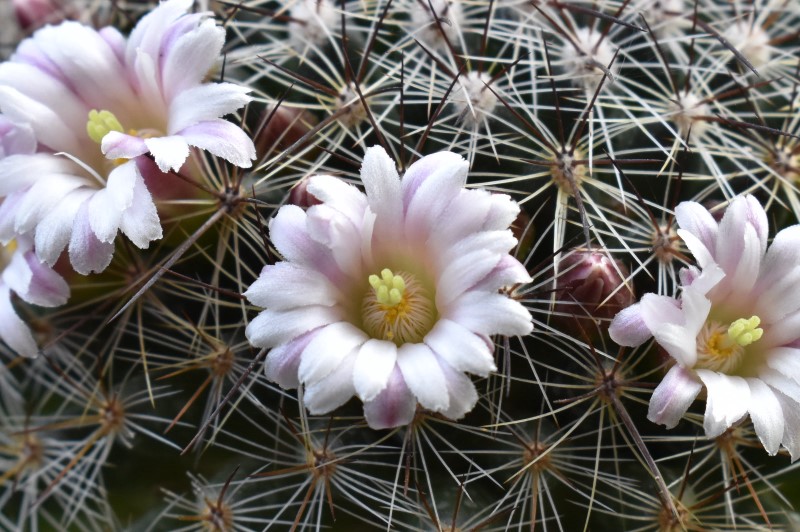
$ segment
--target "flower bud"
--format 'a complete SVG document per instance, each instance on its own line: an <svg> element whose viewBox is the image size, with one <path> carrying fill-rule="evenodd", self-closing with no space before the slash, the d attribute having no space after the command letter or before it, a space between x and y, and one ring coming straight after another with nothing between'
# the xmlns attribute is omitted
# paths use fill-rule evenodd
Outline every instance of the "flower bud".
<svg viewBox="0 0 800 532"><path fill-rule="evenodd" d="M556 312L564 319L571 321L575 318L588 318L598 320L610 320L622 309L634 303L635 299L632 289L624 280L628 275L627 269L618 261L599 251L573 250L561 259L559 266L559 273L556 285Z"/></svg>
<svg viewBox="0 0 800 532"><path fill-rule="evenodd" d="M307 176L298 181L292 188L287 199L287 204L291 204L306 209L314 205L317 205L322 203L319 199L312 195L308 190L309 177Z"/></svg>
<svg viewBox="0 0 800 532"><path fill-rule="evenodd" d="M282 105L277 108L269 106L263 111L255 139L256 149L259 159L274 155L290 146L313 128L317 121L309 112L304 109L293 108Z"/></svg>
<svg viewBox="0 0 800 532"><path fill-rule="evenodd" d="M65 13L56 3L51 0L13 0L13 4L16 17L20 26L24 31L29 32L34 30L49 23L52 24L62 21L65 17Z"/></svg>

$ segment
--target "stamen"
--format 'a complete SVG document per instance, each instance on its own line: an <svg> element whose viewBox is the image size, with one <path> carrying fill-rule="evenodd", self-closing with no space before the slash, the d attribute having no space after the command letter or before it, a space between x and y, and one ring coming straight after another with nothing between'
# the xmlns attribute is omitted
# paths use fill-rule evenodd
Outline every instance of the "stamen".
<svg viewBox="0 0 800 532"><path fill-rule="evenodd" d="M391 341L399 346L405 343L419 343L433 326L436 318L435 306L432 299L419 281L407 272L400 272L396 274L387 268L381 271L379 275L370 275L368 279L371 289L365 294L362 309L362 323L364 330L374 338Z"/></svg>
<svg viewBox="0 0 800 532"><path fill-rule="evenodd" d="M736 371L745 353L745 347L759 340L763 334L763 330L758 327L761 319L757 316L753 316L747 319L743 318L735 320L729 326L713 321L706 323L697 338L698 367L730 374Z"/></svg>
<svg viewBox="0 0 800 532"><path fill-rule="evenodd" d="M88 115L88 121L86 127L89 137L98 144L102 142L103 137L111 131L123 132L123 128L121 124L114 114L107 110L100 110L92 109Z"/></svg>

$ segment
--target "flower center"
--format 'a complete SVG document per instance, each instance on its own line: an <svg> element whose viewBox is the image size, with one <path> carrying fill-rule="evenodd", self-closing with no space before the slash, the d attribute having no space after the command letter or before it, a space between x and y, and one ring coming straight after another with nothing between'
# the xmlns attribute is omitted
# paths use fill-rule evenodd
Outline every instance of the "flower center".
<svg viewBox="0 0 800 532"><path fill-rule="evenodd" d="M387 268L382 270L380 275L370 275L368 280L371 287L364 296L362 307L362 317L364 330L374 338L391 341L399 346L405 343L419 343L430 330L436 319L434 304L427 291L415 277L405 272L394 273Z"/></svg>
<svg viewBox="0 0 800 532"><path fill-rule="evenodd" d="M715 321L708 322L697 337L698 366L703 368L730 374L739 366L746 347L760 339L764 331L759 327L761 319L757 316L753 316L748 319L741 318L734 321L728 326Z"/></svg>

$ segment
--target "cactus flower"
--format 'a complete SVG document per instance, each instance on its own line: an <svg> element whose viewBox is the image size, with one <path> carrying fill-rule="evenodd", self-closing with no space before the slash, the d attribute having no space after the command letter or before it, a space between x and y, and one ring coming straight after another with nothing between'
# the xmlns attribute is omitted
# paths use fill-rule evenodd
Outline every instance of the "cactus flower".
<svg viewBox="0 0 800 532"><path fill-rule="evenodd" d="M464 188L469 163L452 152L441 152L424 157L409 168L401 181L393 160L379 147L367 149L360 174L366 193L332 176L313 176L308 183L308 191L322 203L304 210L294 205L283 206L269 223L270 238L284 260L266 267L245 294L253 304L266 308L247 326L246 333L252 345L272 349L265 362L267 377L285 388L304 387L304 402L312 414L326 414L356 395L363 401L366 421L373 429L404 425L412 421L417 405L455 420L464 416L477 402L477 392L465 372L485 376L495 370L492 335L526 335L532 328L530 312L500 289L531 280L523 266L508 253L517 242L508 228L520 210L508 196Z"/></svg>
<svg viewBox="0 0 800 532"><path fill-rule="evenodd" d="M681 293L678 299L648 293L636 304L618 313L610 327L611 338L620 345L632 346L643 344L651 335L676 362L654 392L649 405L649 420L673 428L704 388L706 401L704 426L707 437L716 437L749 414L756 433L769 454L775 454L782 444L795 460L800 457L800 300L800 224L779 231L769 249L767 245L768 222L765 211L753 196L733 199L719 224L699 203L685 202L676 207L678 233L698 263L681 271Z"/></svg>

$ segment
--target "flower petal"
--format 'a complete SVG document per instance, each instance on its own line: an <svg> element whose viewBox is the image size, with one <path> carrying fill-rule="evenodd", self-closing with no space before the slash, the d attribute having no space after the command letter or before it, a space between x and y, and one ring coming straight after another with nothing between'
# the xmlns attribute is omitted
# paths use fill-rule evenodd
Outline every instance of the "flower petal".
<svg viewBox="0 0 800 532"><path fill-rule="evenodd" d="M374 146L366 150L361 169L361 179L365 187L367 198L372 213L380 213L380 218L376 222L376 231L388 238L397 234L402 226L402 214L401 183L397 171L395 163L381 146Z"/></svg>
<svg viewBox="0 0 800 532"><path fill-rule="evenodd" d="M522 305L502 294L488 294L480 292L467 292L453 303L450 309L441 316L456 322L475 333L490 336L497 334L505 336L522 336L531 332L533 328L530 312Z"/></svg>
<svg viewBox="0 0 800 532"><path fill-rule="evenodd" d="M27 357L37 357L39 350L28 326L19 318L11 303L11 295L8 287L0 283L0 337L12 350L21 355Z"/></svg>
<svg viewBox="0 0 800 532"><path fill-rule="evenodd" d="M193 125L182 130L178 134L190 145L205 150L214 155L222 158L234 165L243 168L250 168L252 164L251 160L256 158L255 148L251 139L240 127L225 120L219 119L218 120L206 121Z"/></svg>
<svg viewBox="0 0 800 532"><path fill-rule="evenodd" d="M303 399L306 406L312 415L319 415L327 413L346 403L355 393L352 376L356 355L353 349L327 377L313 384L308 385L305 389Z"/></svg>
<svg viewBox="0 0 800 532"><path fill-rule="evenodd" d="M750 388L746 380L740 377L726 375L708 370L700 369L695 371L705 386L707 391L706 410L704 420L704 426L707 437L714 438L720 435L747 414L750 401Z"/></svg>
<svg viewBox="0 0 800 532"><path fill-rule="evenodd" d="M474 385L470 379L462 373L451 368L447 364L443 364L442 367L447 385L449 400L449 407L441 412L446 417L455 420L461 419L469 412L473 409L478 399L478 395Z"/></svg>
<svg viewBox="0 0 800 532"><path fill-rule="evenodd" d="M113 256L114 248L113 243L106 243L99 240L95 235L91 228L88 210L89 201L84 201L75 215L69 246L69 255L70 261L75 271L84 275L94 272L101 272L109 265Z"/></svg>
<svg viewBox="0 0 800 532"><path fill-rule="evenodd" d="M65 196L62 201L51 210L36 227L35 240L35 246L38 257L52 268L55 264L64 249L70 241L75 218L81 206L88 201L94 192L86 188L80 188Z"/></svg>
<svg viewBox="0 0 800 532"><path fill-rule="evenodd" d="M131 159L149 152L149 149L143 138L115 131L111 131L102 138L101 145L101 151L108 159L121 159L119 158Z"/></svg>
<svg viewBox="0 0 800 532"><path fill-rule="evenodd" d="M350 353L362 345L368 338L365 333L348 322L339 321L330 324L317 332L312 340L301 355L301 361L298 372L299 380L307 385L322 380L335 370ZM352 381L352 374L348 379ZM306 307L300 311L310 307Z"/></svg>
<svg viewBox="0 0 800 532"><path fill-rule="evenodd" d="M412 344L408 343L398 347L397 362L406 384L422 406L430 410L437 412L445 410L450 406L446 380L442 369L430 348L423 344Z"/></svg>
<svg viewBox="0 0 800 532"><path fill-rule="evenodd" d="M493 354L494 346L491 342L473 333L457 323L447 319L440 319L429 333L425 336L424 341L439 357L457 371L464 371L485 377L491 372L496 371Z"/></svg>
<svg viewBox="0 0 800 532"><path fill-rule="evenodd" d="M264 310L247 325L245 333L250 343L257 347L271 348L287 342L313 329L340 321L341 318L337 309L321 306L311 306L287 311Z"/></svg>
<svg viewBox="0 0 800 532"><path fill-rule="evenodd" d="M24 300L30 303L46 307L53 307L60 306L66 303L70 295L70 288L64 279L52 269L40 261L33 251L27 251L24 255L28 267L32 275L30 284L27 291L17 291L17 294Z"/></svg>
<svg viewBox="0 0 800 532"><path fill-rule="evenodd" d="M696 237L705 249L707 254L711 254L716 248L716 243L718 228L718 224L709 211L699 203L693 202L682 202L675 208L675 217L679 227L686 230Z"/></svg>
<svg viewBox="0 0 800 532"><path fill-rule="evenodd" d="M361 346L356 357L353 374L354 387L358 396L365 402L373 399L384 390L396 366L397 356L397 346L391 342L374 339L370 339Z"/></svg>
<svg viewBox="0 0 800 532"><path fill-rule="evenodd" d="M173 134L201 122L212 121L235 111L252 100L248 95L249 89L232 83L215 83L198 85L178 93L171 103L169 111L169 134Z"/></svg>
<svg viewBox="0 0 800 532"><path fill-rule="evenodd" d="M409 424L414 418L417 403L416 399L407 386L398 365L395 365L385 388L373 399L364 403L364 414L369 427L376 430L392 428Z"/></svg>
<svg viewBox="0 0 800 532"><path fill-rule="evenodd" d="M639 302L620 311L613 319L608 329L610 338L616 343L622 346L635 347L640 345L647 341L652 335L641 314L641 306Z"/></svg>
<svg viewBox="0 0 800 532"><path fill-rule="evenodd" d="M328 279L315 270L303 267L296 266L288 262L280 262L274 265L268 265L264 267L259 277L248 289L244 294L251 303L263 308L269 308L275 310L286 310L292 308L310 305L332 306L337 302L338 292Z"/></svg>
<svg viewBox="0 0 800 532"><path fill-rule="evenodd" d="M128 208L123 212L120 223L120 229L139 249L146 249L152 241L162 238L162 229L156 207L140 173L136 170L131 202Z"/></svg>
<svg viewBox="0 0 800 532"><path fill-rule="evenodd" d="M265 374L268 380L276 383L284 389L291 389L299 387L298 371L302 352L320 329L314 329L292 340L273 349L267 354L264 365Z"/></svg>
<svg viewBox="0 0 800 532"><path fill-rule="evenodd" d="M702 388L702 384L694 373L678 365L674 365L667 373L655 390L650 400L648 412L648 419L655 423L664 425L669 429L674 428L688 409L699 393Z"/></svg>
<svg viewBox="0 0 800 532"><path fill-rule="evenodd" d="M751 378L746 380L750 388L750 402L749 411L755 430L762 444L770 455L775 455L779 449L784 433L784 414L776 395L770 387L758 378Z"/></svg>
<svg viewBox="0 0 800 532"><path fill-rule="evenodd" d="M157 165L162 172L168 172L171 170L178 171L189 156L189 150L188 139L180 135L172 135L170 136L149 138L144 141L149 151L153 156Z"/></svg>

